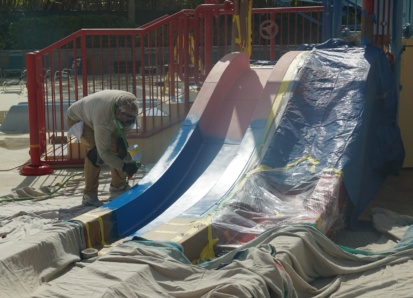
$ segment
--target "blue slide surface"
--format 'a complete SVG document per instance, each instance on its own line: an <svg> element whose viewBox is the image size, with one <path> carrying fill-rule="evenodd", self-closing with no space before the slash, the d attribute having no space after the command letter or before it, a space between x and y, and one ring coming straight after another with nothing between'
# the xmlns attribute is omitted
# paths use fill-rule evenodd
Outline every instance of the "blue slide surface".
<svg viewBox="0 0 413 298"><path fill-rule="evenodd" d="M261 173L259 189L263 189L261 184L277 186L270 191L282 198L292 193L313 196L320 187L320 178L326 170L338 173L351 204L351 223L356 227L358 217L371 200L388 174L400 169L405 156L396 120L397 110L397 95L389 64L383 52L373 47L354 48L341 45L333 47L326 46L303 52L291 52L282 57L273 68L251 68L246 54L233 53L223 58L210 73L184 123L160 160L138 185L103 207L112 211L112 238L121 238L131 234L142 235L152 230L164 222L179 216L203 217L226 196L247 172L260 165L277 171ZM313 162L311 169L307 166L290 167L304 158ZM221 212L219 222L225 222L225 212ZM280 93L284 94L282 99L276 97ZM238 193L235 197L246 196ZM284 200L285 208L290 208ZM314 186L310 193L310 185Z"/></svg>
<svg viewBox="0 0 413 298"><path fill-rule="evenodd" d="M291 63L300 52L292 52L279 63L278 70L271 66L267 67L251 68L247 53L234 53L228 55L215 65L203 86L186 119L164 154L151 171L133 188L102 207L112 210L111 219L113 223L112 238L120 238L138 230L138 234L144 234L164 222L177 216L201 217L224 196L246 170L257 149L264 139L268 128L268 120L275 98L284 76Z"/></svg>

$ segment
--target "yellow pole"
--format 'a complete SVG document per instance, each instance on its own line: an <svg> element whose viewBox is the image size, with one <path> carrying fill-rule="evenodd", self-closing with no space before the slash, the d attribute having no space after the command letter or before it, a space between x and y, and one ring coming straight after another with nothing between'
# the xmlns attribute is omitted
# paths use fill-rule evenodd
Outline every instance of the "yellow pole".
<svg viewBox="0 0 413 298"><path fill-rule="evenodd" d="M234 0L234 11L232 31L232 52L240 52L244 51L248 53L250 57L252 53L252 0Z"/></svg>

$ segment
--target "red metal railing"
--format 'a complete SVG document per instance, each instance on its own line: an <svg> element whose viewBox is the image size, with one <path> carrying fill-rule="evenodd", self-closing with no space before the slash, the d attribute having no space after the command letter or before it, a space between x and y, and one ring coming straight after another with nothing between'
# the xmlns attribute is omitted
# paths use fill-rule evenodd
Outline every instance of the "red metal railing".
<svg viewBox="0 0 413 298"><path fill-rule="evenodd" d="M373 27L373 44L383 47L385 51L389 50L390 39L391 33L391 25L392 23L391 18L392 4L391 2L395 0L384 0L380 1L375 1L377 2L374 8L373 12L377 19Z"/></svg>
<svg viewBox="0 0 413 298"><path fill-rule="evenodd" d="M341 25L344 30L349 32L343 32L347 38L352 35L353 35L352 41L362 38L361 30L363 25L362 22L363 15L367 18L368 22L371 22L371 28L367 28L367 24L364 32L372 36L368 36L371 42L375 45L382 48L385 52L389 51L389 45L391 41L392 13L393 0L382 0L378 1L368 0L364 0L358 4L354 1L346 0L345 2L346 6L343 9L343 21ZM372 32L365 32L370 30ZM363 11L363 5L365 6Z"/></svg>
<svg viewBox="0 0 413 298"><path fill-rule="evenodd" d="M82 163L79 146L66 138L65 114L68 106L87 95L103 89L119 89L133 92L138 98L141 106L138 127L130 134L131 138L144 138L155 134L182 121L185 117L196 94L214 64L230 50L233 6L228 0L223 4L209 4L201 5L194 10L184 10L170 16L164 16L136 29L87 29L81 30L40 51L27 54L27 67L30 120L31 166L35 169L43 164L60 165ZM304 43L321 43L322 7L304 7L300 8L253 9L253 43L252 60L277 60L280 56ZM275 31L268 30L259 25L265 22Z"/></svg>

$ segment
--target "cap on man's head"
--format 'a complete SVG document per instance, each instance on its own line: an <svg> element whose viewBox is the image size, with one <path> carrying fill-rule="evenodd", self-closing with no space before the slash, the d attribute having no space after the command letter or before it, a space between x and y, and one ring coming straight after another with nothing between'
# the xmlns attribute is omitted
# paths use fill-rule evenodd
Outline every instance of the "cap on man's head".
<svg viewBox="0 0 413 298"><path fill-rule="evenodd" d="M139 108L138 102L136 97L131 93L128 93L124 92L126 93L122 93L116 98L115 102L116 106L120 111L125 112L138 114Z"/></svg>

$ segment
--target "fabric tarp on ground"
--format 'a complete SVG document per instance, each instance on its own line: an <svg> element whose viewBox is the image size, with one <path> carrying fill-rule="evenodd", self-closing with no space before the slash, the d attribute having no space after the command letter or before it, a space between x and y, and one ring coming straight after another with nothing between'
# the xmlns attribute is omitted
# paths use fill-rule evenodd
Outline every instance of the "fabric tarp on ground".
<svg viewBox="0 0 413 298"><path fill-rule="evenodd" d="M15 189L9 194L0 196L0 252L16 242L24 239L29 236L33 235L51 226L55 223L70 219L94 209L95 207L82 205L82 200L84 184L83 170L74 170L70 169L55 171L54 175L49 175L45 180L47 184L37 188L27 186ZM118 192L111 193L109 189L111 178L110 169L105 166L101 171L99 181L99 197L102 202L110 201L119 196ZM137 183L145 173L141 173L135 175L130 181L131 185Z"/></svg>
<svg viewBox="0 0 413 298"><path fill-rule="evenodd" d="M125 242L106 254L98 257L92 263L80 264L68 273L39 287L30 297L206 297L382 297L387 295L410 298L413 287L411 280L413 273L413 236L410 231L413 218L395 213L384 209L376 208L373 212L374 223L377 229L382 231L386 248L380 251L381 244L377 242L374 252L371 248L355 249L338 246L312 224L300 223L275 227L266 231L242 247L212 261L196 266L189 262L178 245L166 242L150 241L140 238Z"/></svg>
<svg viewBox="0 0 413 298"><path fill-rule="evenodd" d="M72 267L76 262L80 260L80 251L86 246L81 240L81 229L73 224L65 223L57 223L44 230L39 231L34 235L26 237L24 241L17 241L5 249L2 250L0 258L0 297L7 298L29 297L41 284L52 280Z"/></svg>

